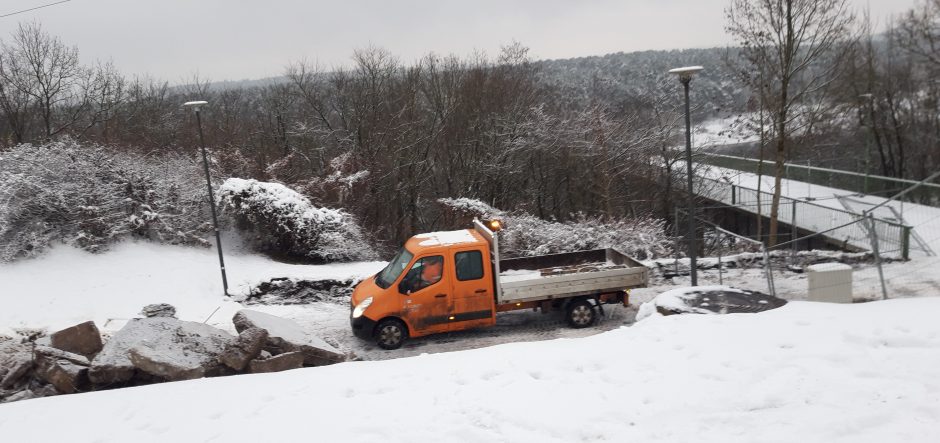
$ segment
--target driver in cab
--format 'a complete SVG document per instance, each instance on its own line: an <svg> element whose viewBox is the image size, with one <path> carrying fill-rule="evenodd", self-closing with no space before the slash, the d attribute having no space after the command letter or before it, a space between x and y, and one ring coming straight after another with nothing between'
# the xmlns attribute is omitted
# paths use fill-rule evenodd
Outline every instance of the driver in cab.
<svg viewBox="0 0 940 443"><path fill-rule="evenodd" d="M434 256L425 258L421 260L420 266L415 266L405 282L405 288L408 294L420 290L440 281L442 277L443 265L443 258L439 256Z"/></svg>

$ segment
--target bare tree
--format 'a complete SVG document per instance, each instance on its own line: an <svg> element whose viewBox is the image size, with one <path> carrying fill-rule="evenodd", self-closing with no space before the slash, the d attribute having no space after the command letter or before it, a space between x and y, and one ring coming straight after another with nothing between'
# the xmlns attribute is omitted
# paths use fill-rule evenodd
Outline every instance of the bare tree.
<svg viewBox="0 0 940 443"><path fill-rule="evenodd" d="M13 98L26 99L32 102L38 113L43 131L42 135L47 139L68 129L78 120L81 111L87 103L87 84L83 84L83 80L89 75L88 71L80 65L77 48L66 46L59 38L47 34L38 23L21 24L13 35L12 42L0 42L0 50L3 54L4 63L0 67L0 78L6 89L12 90L7 99Z"/></svg>
<svg viewBox="0 0 940 443"><path fill-rule="evenodd" d="M775 143L775 184L771 207L769 234L769 243L772 247L776 242L781 185L785 162L794 137L811 125L816 115L827 102L819 98L838 75L840 50L850 38L854 15L847 9L845 0L733 0L726 10L727 30L743 47L742 53L745 63L762 72L764 81L752 86L761 96L769 114L773 129L770 134Z"/></svg>

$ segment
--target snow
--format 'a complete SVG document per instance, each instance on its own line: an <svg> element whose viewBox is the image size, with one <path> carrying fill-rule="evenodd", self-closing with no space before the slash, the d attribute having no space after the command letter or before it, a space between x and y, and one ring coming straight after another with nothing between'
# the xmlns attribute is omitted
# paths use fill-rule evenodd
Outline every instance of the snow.
<svg viewBox="0 0 940 443"><path fill-rule="evenodd" d="M727 117L711 119L705 121L697 125L693 128L694 132L693 136L696 146L733 145L757 141L759 140L759 136L747 128L748 118L752 116L750 112L745 114ZM684 144L677 147L684 150Z"/></svg>
<svg viewBox="0 0 940 443"><path fill-rule="evenodd" d="M761 314L683 315L650 318L638 324L585 338L509 344L471 351L425 355L382 362L356 362L270 374L215 378L31 400L0 405L0 427L9 441L60 441L61 434L35 431L54 423L58 429L80 429L82 441L293 441L313 432L324 441L524 441L557 442L585 441L806 442L934 442L940 433L940 382L935 375L940 363L940 322L936 321L940 298L916 298L848 305L796 302Z"/></svg>
<svg viewBox="0 0 940 443"><path fill-rule="evenodd" d="M806 267L806 272L820 272L843 271L851 271L852 267L848 265L841 263L822 263L811 265Z"/></svg>
<svg viewBox="0 0 940 443"><path fill-rule="evenodd" d="M500 282L504 283L537 279L541 277L541 271L535 270L519 269L521 270L509 270L500 273Z"/></svg>
<svg viewBox="0 0 940 443"><path fill-rule="evenodd" d="M11 335L14 328L47 328L52 331L92 319L105 332L117 331L128 319L136 317L145 305L155 303L168 303L176 307L180 320L203 322L212 315L208 323L233 332L231 318L242 306L231 298L224 297L216 252L208 249L129 242L117 245L106 254L92 254L70 247L60 246L38 258L0 265L0 307L0 335ZM284 264L260 256L226 252L225 258L230 294L244 297L252 286L275 277L318 280L323 279L343 280L364 278L377 272L384 266L385 262L367 262L321 265L316 266Z"/></svg>
<svg viewBox="0 0 940 443"><path fill-rule="evenodd" d="M309 200L301 194L279 183L269 182L262 182L252 179L230 178L224 181L219 190L220 196L234 195L247 200L249 205L255 205L261 207L275 208L283 211L287 211L296 215L295 220L307 220L317 223L342 223L345 216L343 212L327 208L313 206Z"/></svg>
<svg viewBox="0 0 940 443"><path fill-rule="evenodd" d="M707 286L681 287L672 289L660 294L653 299L642 304L639 309L636 318L636 322L658 314L656 308L660 307L676 311L706 314L711 314L712 312L705 309L689 306L689 301L695 298L695 293L710 292L728 292L745 293L742 290L728 286L720 285L715 285Z"/></svg>
<svg viewBox="0 0 940 443"><path fill-rule="evenodd" d="M414 238L425 239L418 243L421 246L427 247L436 246L445 246L466 243L474 243L478 240L471 234L470 230L463 229L465 230L446 231L418 234Z"/></svg>

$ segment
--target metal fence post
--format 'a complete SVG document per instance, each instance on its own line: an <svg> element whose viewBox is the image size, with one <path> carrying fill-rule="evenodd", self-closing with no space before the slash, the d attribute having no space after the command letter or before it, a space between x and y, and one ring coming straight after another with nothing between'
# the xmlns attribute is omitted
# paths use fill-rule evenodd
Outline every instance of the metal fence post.
<svg viewBox="0 0 940 443"><path fill-rule="evenodd" d="M866 215L869 226L869 230L872 244L872 250L876 263L882 290L882 299L887 300L887 293L879 250L878 237L876 232L876 228L872 214L869 213Z"/></svg>
<svg viewBox="0 0 940 443"><path fill-rule="evenodd" d="M791 200L791 224L790 222L791 230L791 240L792 242L790 258L790 264L793 265L795 261L795 257L797 249L797 242L798 234L796 226L797 208L797 200Z"/></svg>
<svg viewBox="0 0 940 443"><path fill-rule="evenodd" d="M909 260L909 251L911 231L911 226L902 226L902 237L901 242L902 258L905 260Z"/></svg>
<svg viewBox="0 0 940 443"><path fill-rule="evenodd" d="M772 273L772 269L770 265L770 261L769 254L767 250L761 242L761 249L763 253L764 261L765 272L765 276L767 280L768 288L770 295L776 296Z"/></svg>
<svg viewBox="0 0 940 443"><path fill-rule="evenodd" d="M718 243L717 255L718 257L718 262L719 284L723 286L722 265L722 253L721 251L722 247L722 243L720 240ZM716 233L719 234L721 233Z"/></svg>

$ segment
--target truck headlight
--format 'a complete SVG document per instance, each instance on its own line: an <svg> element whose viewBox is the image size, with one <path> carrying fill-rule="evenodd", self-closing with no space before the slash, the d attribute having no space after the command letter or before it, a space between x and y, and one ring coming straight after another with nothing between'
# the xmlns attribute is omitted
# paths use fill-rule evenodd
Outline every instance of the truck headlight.
<svg viewBox="0 0 940 443"><path fill-rule="evenodd" d="M364 311L371 305L373 301L373 297L368 297L359 303L354 309L352 315L353 318L358 318L363 315Z"/></svg>

